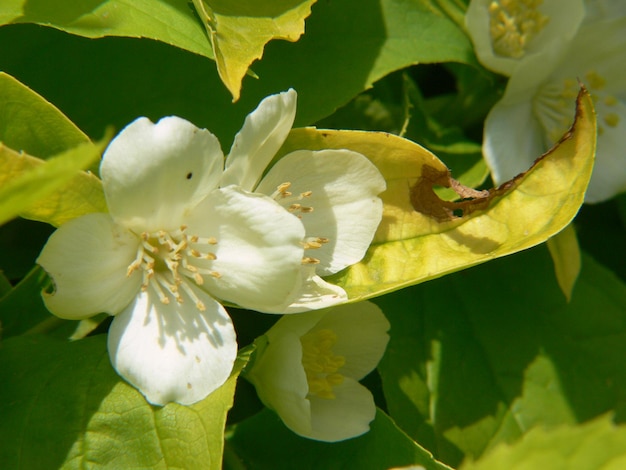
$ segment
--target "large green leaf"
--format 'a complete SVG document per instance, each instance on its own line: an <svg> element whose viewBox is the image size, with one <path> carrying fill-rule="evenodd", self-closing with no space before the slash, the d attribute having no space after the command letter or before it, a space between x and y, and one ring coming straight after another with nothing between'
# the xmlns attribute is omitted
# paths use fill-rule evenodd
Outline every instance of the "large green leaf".
<svg viewBox="0 0 626 470"><path fill-rule="evenodd" d="M108 36L127 36L137 38L145 37L158 40L212 58L211 48L201 24L194 15L193 10L186 0L27 0L3 0L0 6L0 24L35 23L53 27L71 33L93 38Z"/></svg>
<svg viewBox="0 0 626 470"><path fill-rule="evenodd" d="M30 25L13 25L0 28L0 43L12 45L3 52L0 67L20 79L58 105L82 129L90 135L111 124L121 127L141 114L156 119L166 115L177 114L218 134L225 149L248 113L263 97L292 87L298 91L299 101L296 125L307 125L328 115L379 79L391 72L415 63L450 61L475 63L471 43L461 28L449 15L451 8L439 6L453 2L426 0L408 2L401 0L352 0L339 2L317 2L306 22L306 33L298 42L272 41L266 46L263 60L253 66L260 79L244 78L244 93L236 106L231 105L231 96L221 84L214 65L204 59L154 42L115 38L90 41ZM117 14L119 22L140 21L153 14L161 19L160 9L169 2L144 0L137 5L152 4L153 8L142 8L146 15ZM164 24L171 33L175 28L177 15L189 8L185 1L179 0ZM193 26L184 27L186 32L196 27L208 45L200 19L192 17ZM452 16L462 16L464 7L460 4ZM132 6L119 6L118 11L132 10ZM106 34L116 34L114 27L109 27ZM101 1L100 8L114 3ZM199 51L180 45L194 52Z"/></svg>
<svg viewBox="0 0 626 470"><path fill-rule="evenodd" d="M363 470L374 470L418 464L427 470L448 470L450 468L433 459L431 454L406 436L383 412L379 410L369 432L360 437L336 443L325 443L301 438L286 428L274 413L266 409L256 415L236 425L228 435L225 468L231 470L242 467L236 465L244 464L244 468L265 469L336 469L351 468Z"/></svg>
<svg viewBox="0 0 626 470"><path fill-rule="evenodd" d="M554 277L550 256L544 247L537 248L376 299L391 323L390 342L379 368L389 412L401 428L446 463L456 465L466 456L477 458L487 449L503 442L514 442L536 425L551 426L582 422L611 410L615 411L620 422L626 417L626 372L623 359L626 355L626 286L612 273L584 255L582 269L570 303L565 300Z"/></svg>
<svg viewBox="0 0 626 470"><path fill-rule="evenodd" d="M464 470L506 470L539 469L562 470L583 470L594 469L617 470L626 468L626 426L615 426L610 416L604 416L589 423L579 426L565 426L549 431L539 428L533 430L526 434L521 441L511 446L501 445L494 449L478 461L465 464L460 468Z"/></svg>
<svg viewBox="0 0 626 470"><path fill-rule="evenodd" d="M58 226L68 220L87 213L98 211L107 212L100 181L94 175L79 171L88 167L99 159L111 136L109 135L97 144L89 142L80 144L45 161L25 154L21 154L0 144L0 224L5 222L19 215L26 218L42 221Z"/></svg>
<svg viewBox="0 0 626 470"><path fill-rule="evenodd" d="M353 300L364 299L430 279L537 245L562 230L573 218L581 206L593 166L595 147L595 116L590 96L583 90L578 99L576 122L561 142L536 162L530 170L488 193L455 187L444 164L424 148L414 143L389 134L351 131L333 131L310 128L293 130L280 152L281 156L296 149L348 148L364 154L377 166L387 181L387 190L381 194L384 205L383 217L373 242L363 261L331 277L331 281L342 286ZM456 203L441 201L433 191L438 186L452 187L467 200Z"/></svg>
<svg viewBox="0 0 626 470"><path fill-rule="evenodd" d="M261 58L266 44L273 39L282 39L294 42L304 33L304 19L310 15L312 5L317 0L284 0L280 2L263 3L256 0L248 0L233 2L226 0L192 0L197 12L203 22L212 46L220 78L233 96L234 102L239 99L242 81L253 61Z"/></svg>
<svg viewBox="0 0 626 470"><path fill-rule="evenodd" d="M18 469L49 468L82 468L86 466L105 468L194 468L221 469L226 413L232 405L236 379L244 361L239 360L231 377L224 385L202 401L187 407L175 404L159 407L150 406L138 391L121 380L110 365L106 349L106 336L101 335L69 343L37 335L7 339L0 350L0 415L0 460L5 468Z"/></svg>

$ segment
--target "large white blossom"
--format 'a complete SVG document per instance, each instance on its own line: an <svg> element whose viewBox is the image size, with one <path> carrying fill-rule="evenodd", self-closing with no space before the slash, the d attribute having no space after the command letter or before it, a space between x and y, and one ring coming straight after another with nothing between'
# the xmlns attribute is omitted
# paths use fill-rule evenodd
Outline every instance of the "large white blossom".
<svg viewBox="0 0 626 470"><path fill-rule="evenodd" d="M546 26L565 18L571 19L570 25L564 25L561 37L537 36L532 42L537 49L554 51L551 56L540 59L522 56L513 68L503 97L491 110L485 122L483 152L496 183L501 183L528 169L536 158L555 144L573 122L576 95L578 91L578 80L585 84L592 95L598 117L598 136L595 167L585 198L586 202L600 202L626 190L626 134L624 126L626 115L626 9L623 4L609 1L590 0L584 3L590 15L579 22L577 13L572 17L571 4L563 5L558 1L545 3L556 9L546 19ZM473 38L479 34L474 25L470 32ZM483 65L497 71L490 62L485 61ZM534 0L533 5L545 5ZM520 18L510 18L515 23ZM487 3L475 0L471 3Z"/></svg>
<svg viewBox="0 0 626 470"><path fill-rule="evenodd" d="M48 309L61 318L83 319L104 311L115 316L109 330L108 347L111 362L120 375L138 388L153 405L174 401L187 405L198 401L223 384L231 372L238 348L231 320L220 302L225 301L253 310L280 313L316 308L347 300L343 290L324 281L317 275L335 272L361 259L381 218L382 205L377 195L385 186L378 170L362 155L346 151L295 152L285 157L257 184L290 129L295 115L296 93L292 90L266 98L249 117L237 137L226 163L216 136L178 117L163 118L155 124L142 117L127 126L107 147L100 170L109 213L89 214L66 223L51 236L37 260L54 281L54 292L43 296ZM271 191L272 178L283 181ZM372 210L367 216L349 210ZM308 188L292 195L289 188ZM315 207L297 201L313 200ZM320 252L317 258L308 255L310 251Z"/></svg>
<svg viewBox="0 0 626 470"><path fill-rule="evenodd" d="M172 401L188 404L198 401L223 383L230 373L237 351L235 332L229 317L217 298L250 308L275 309L297 293L304 232L302 224L268 197L250 194L237 187L217 188L222 174L223 155L217 140L212 134L176 117L168 117L154 124L145 118L138 119L125 128L111 143L103 156L100 172L110 214L94 213L73 220L62 226L50 237L38 260L54 281L55 292L43 297L49 310L62 318L82 319L104 311L115 316L109 331L108 348L113 367L128 381L139 388L151 403L162 404Z"/></svg>
<svg viewBox="0 0 626 470"><path fill-rule="evenodd" d="M369 302L360 302L297 315L283 316L265 335L265 341L258 341L259 347L251 365L245 372L245 376L255 387L260 398L266 406L275 411L288 428L301 436L321 441L334 442L356 437L368 431L370 422L375 418L376 408L371 393L358 382L376 367L383 355L389 338L387 332L390 325L378 306Z"/></svg>

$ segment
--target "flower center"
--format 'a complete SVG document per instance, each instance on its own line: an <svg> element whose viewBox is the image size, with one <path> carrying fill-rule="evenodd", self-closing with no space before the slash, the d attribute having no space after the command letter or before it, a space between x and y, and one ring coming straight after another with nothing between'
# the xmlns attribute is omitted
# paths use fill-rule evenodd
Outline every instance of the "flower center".
<svg viewBox="0 0 626 470"><path fill-rule="evenodd" d="M490 24L490 33L492 40L492 45L495 53L500 56L514 58L520 58L526 53L525 49L528 43L541 32L550 19L539 12L538 8L544 0L493 0L489 6Z"/></svg>
<svg viewBox="0 0 626 470"><path fill-rule="evenodd" d="M212 261L216 259L215 253L211 250L217 243L216 238L204 238L194 235L188 235L186 231L186 225L177 230L168 232L162 230L151 233L145 232L140 235L141 243L138 249L136 259L128 266L127 277L137 270L143 270L142 292L151 287L156 293L162 303L169 304L171 296L181 305L184 301L181 291L188 295L200 311L204 311L206 307L193 291L189 284L191 280L198 286L203 285L205 275L217 278L221 277L220 273L206 267L206 261Z"/></svg>
<svg viewBox="0 0 626 470"><path fill-rule="evenodd" d="M536 115L541 122L549 140L548 144L552 144L559 140L572 123L572 105L578 94L579 86L576 80L567 78L561 82L551 83L544 87L536 97L534 107ZM620 118L615 109L619 102L617 98L606 91L606 79L595 70L589 70L584 76L585 82L593 99L598 117L598 135L601 136L609 128L617 128L620 124Z"/></svg>
<svg viewBox="0 0 626 470"><path fill-rule="evenodd" d="M312 191L306 191L295 196L288 190L292 187L290 182L286 182L279 185L276 190L271 196L275 200L290 212L295 214L298 218L302 219L305 214L313 213L314 207L304 205L300 202L312 196ZM302 244L305 250L318 249L330 241L325 237L308 237L303 240ZM302 264L319 264L320 260L311 256L305 256L302 260Z"/></svg>
<svg viewBox="0 0 626 470"><path fill-rule="evenodd" d="M309 395L313 395L327 399L334 399L335 395L332 388L342 383L345 377L337 372L345 363L345 357L334 355L332 349L337 340L337 336L331 329L320 329L322 330L311 331L300 338L303 352L302 362L306 375L309 388Z"/></svg>

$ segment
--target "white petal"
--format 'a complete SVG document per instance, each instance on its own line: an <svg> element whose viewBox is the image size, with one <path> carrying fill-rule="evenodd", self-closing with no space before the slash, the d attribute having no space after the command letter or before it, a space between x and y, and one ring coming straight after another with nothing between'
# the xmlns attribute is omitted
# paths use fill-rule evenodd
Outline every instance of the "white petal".
<svg viewBox="0 0 626 470"><path fill-rule="evenodd" d="M359 436L369 431L369 423L375 419L376 409L372 395L369 390L353 379L347 378L339 385L333 388L335 399L326 399L313 396L309 398L311 405L312 429L310 434L301 433L294 429L296 433L309 438L329 442L336 442Z"/></svg>
<svg viewBox="0 0 626 470"><path fill-rule="evenodd" d="M387 332L390 328L390 324L380 309L373 302L360 302L339 306L329 310L327 314L323 316L312 330L331 329L337 336L337 341L333 348L333 354L345 357L346 363L339 371L342 375L359 380L375 369L384 354L389 338Z"/></svg>
<svg viewBox="0 0 626 470"><path fill-rule="evenodd" d="M486 120L484 133L483 152L495 183L500 184L529 169L532 164L545 150L543 131L539 123L533 116L530 94L527 101L523 101L513 104L504 104L502 100L493 107Z"/></svg>
<svg viewBox="0 0 626 470"><path fill-rule="evenodd" d="M303 250L301 242L305 232L301 222L271 199L260 194L247 193L239 188L232 186L214 191L190 215L187 220L188 232L218 239L213 251L218 259L211 261L199 260L196 264L219 273L220 277L205 276L203 288L216 297L258 311L274 312L293 300L298 293L300 285L300 273Z"/></svg>
<svg viewBox="0 0 626 470"><path fill-rule="evenodd" d="M334 273L361 260L370 244L382 217L382 202L378 196L386 187L384 179L376 167L361 154L347 150L325 150L317 151L301 150L289 154L276 163L260 183L257 192L271 195L279 184L291 182L289 190L295 196L308 191L312 191L311 196L298 201L304 206L313 207L313 212L301 214L307 237L322 237L330 240L320 248L308 251L305 255L319 259L321 263L315 268L318 274L324 276ZM286 206L292 204L283 200Z"/></svg>
<svg viewBox="0 0 626 470"><path fill-rule="evenodd" d="M156 296L150 295L150 291L140 293L134 302L114 319L109 330L108 347L111 362L119 374L142 392L150 403L158 405L174 402L186 405L199 401L223 384L229 376L236 358L237 348L235 332L231 321L223 307L209 296L192 285L195 294L205 303L206 311L199 311L189 297L182 305L175 302L166 305L160 302Z"/></svg>
<svg viewBox="0 0 626 470"><path fill-rule="evenodd" d="M605 105L597 104L598 118L598 124L602 131L598 136L596 154L596 159L590 183L586 192L585 201L591 203L597 203L611 198L617 194L626 191L626 106L623 102L619 102L607 109L603 109ZM608 126L602 118L610 113L617 117L618 122L617 126Z"/></svg>
<svg viewBox="0 0 626 470"><path fill-rule="evenodd" d="M308 390L308 384L302 362L302 348L299 335L287 332L271 339L265 350L258 354L252 367L246 374L246 378L254 385L261 400L267 407L274 410L288 427L296 432L310 432L311 426L310 404L306 397Z"/></svg>
<svg viewBox="0 0 626 470"><path fill-rule="evenodd" d="M348 301L347 293L339 286L328 283L315 274L315 268L312 266L302 266L302 284L297 298L284 308L275 312L287 314L302 312L330 307Z"/></svg>
<svg viewBox="0 0 626 470"><path fill-rule="evenodd" d="M186 210L192 208L217 186L222 173L223 155L217 138L207 130L198 128L191 123L179 117L166 117L154 124L146 118L139 118L125 128L110 144L104 154L100 170L110 213L115 220L138 233L178 229Z"/></svg>
<svg viewBox="0 0 626 470"><path fill-rule="evenodd" d="M221 181L220 186L237 185L251 192L257 184L266 168L286 138L291 128L295 118L297 97L295 90L291 89L286 92L270 96L264 99L255 110L246 117L243 127L236 136L226 162L226 167Z"/></svg>
<svg viewBox="0 0 626 470"><path fill-rule="evenodd" d="M61 318L76 319L86 318L101 312L116 314L129 304L140 288L141 276L137 271L127 278L127 267L135 260L139 243L138 238L120 226L115 224L108 214L94 213L70 221L60 227L53 233L44 247L37 261L50 275L55 285L55 293L43 295L44 302L50 311Z"/></svg>

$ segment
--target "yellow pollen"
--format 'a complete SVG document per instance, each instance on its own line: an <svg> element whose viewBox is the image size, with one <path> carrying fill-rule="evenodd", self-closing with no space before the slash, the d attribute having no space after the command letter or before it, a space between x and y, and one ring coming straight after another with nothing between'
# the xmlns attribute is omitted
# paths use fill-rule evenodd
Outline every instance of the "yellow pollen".
<svg viewBox="0 0 626 470"><path fill-rule="evenodd" d="M618 126L620 119L619 115L618 115L614 113L608 113L610 114L606 114L603 118L604 122L610 127L614 128Z"/></svg>
<svg viewBox="0 0 626 470"><path fill-rule="evenodd" d="M590 88L594 91L598 91L603 89L606 85L606 80L600 74L595 71L591 70L585 74L586 81Z"/></svg>
<svg viewBox="0 0 626 470"><path fill-rule="evenodd" d="M183 293L193 302L198 310L206 310L205 306L192 288L192 283L199 286L205 284L205 274L214 278L218 278L222 275L211 268L210 262L217 258L215 254L209 250L218 242L214 237L202 238L196 235L189 236L186 232L188 226L182 225L179 230L168 231L160 230L152 233L144 232L139 235L140 240L135 260L130 263L127 269L127 276L131 276L136 271L141 270L143 275L141 289L144 292L151 288L163 304L169 304L172 297L181 305L184 301Z"/></svg>
<svg viewBox="0 0 626 470"><path fill-rule="evenodd" d="M501 57L520 58L526 53L527 44L540 33L548 22L549 18L538 11L544 0L493 0L489 6L490 24L490 33L494 52Z"/></svg>
<svg viewBox="0 0 626 470"><path fill-rule="evenodd" d="M309 395L314 395L321 398L328 399L335 399L333 388L343 382L344 376L338 372L345 364L345 358L334 354L333 349L337 341L337 336L335 332L329 329L322 329L309 332L300 338L302 346L302 362L309 387Z"/></svg>
<svg viewBox="0 0 626 470"><path fill-rule="evenodd" d="M291 204L288 209L290 212L294 212L301 209L301 204Z"/></svg>
<svg viewBox="0 0 626 470"><path fill-rule="evenodd" d="M320 262L320 260L316 258L310 257L303 257L302 260L302 264L304 265L319 264Z"/></svg>

